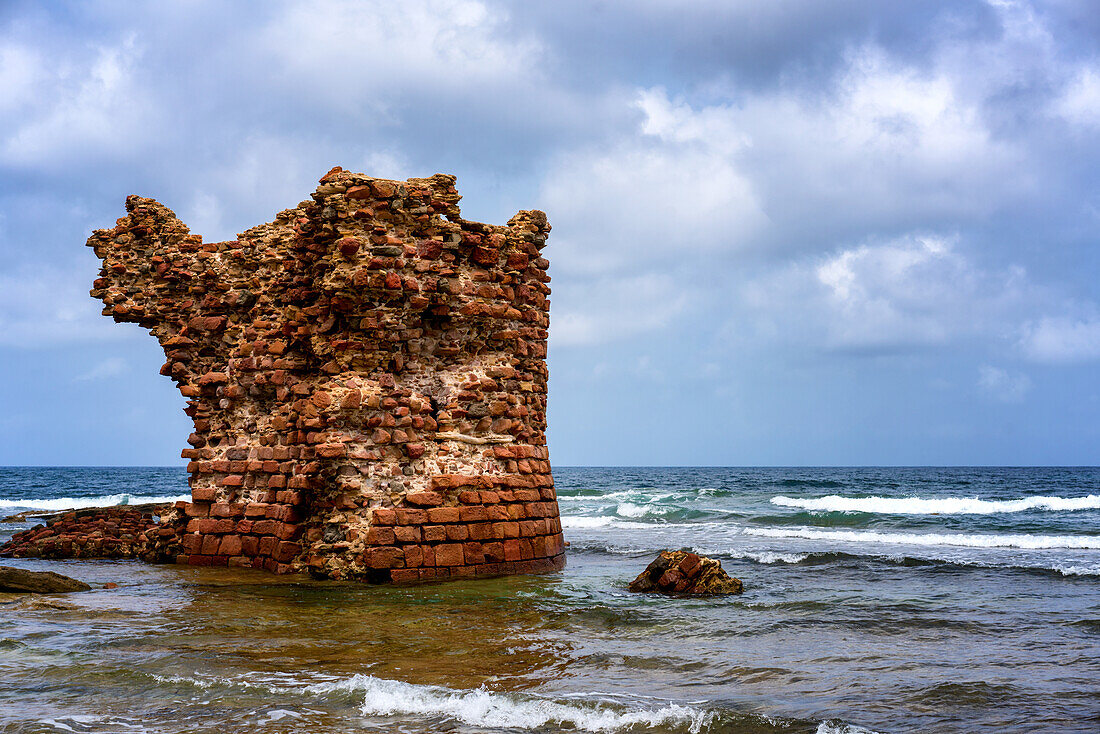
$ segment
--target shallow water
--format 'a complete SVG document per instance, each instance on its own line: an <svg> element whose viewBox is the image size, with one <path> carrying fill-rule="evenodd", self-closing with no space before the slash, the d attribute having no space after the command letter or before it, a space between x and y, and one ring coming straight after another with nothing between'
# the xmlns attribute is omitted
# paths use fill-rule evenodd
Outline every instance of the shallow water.
<svg viewBox="0 0 1100 734"><path fill-rule="evenodd" d="M343 585L246 571L104 562L3 561L31 568L56 570L95 584L117 582L121 588L39 599L0 597L0 731L155 732L251 731L500 732L504 731L811 732L1098 731L1100 715L1100 511L1086 502L1029 501L1026 508L980 505L1046 496L1068 500L1100 494L1100 471L1093 469L580 469L556 468L570 564L562 574L399 588ZM0 469L0 502L24 502L112 495L171 496L186 491L185 476L176 469ZM627 593L624 586L660 548L684 546L715 554L747 587L741 597L671 600ZM832 496L860 499L865 513L798 506ZM967 498L952 514L921 513L921 501ZM25 526L0 526L0 538Z"/></svg>

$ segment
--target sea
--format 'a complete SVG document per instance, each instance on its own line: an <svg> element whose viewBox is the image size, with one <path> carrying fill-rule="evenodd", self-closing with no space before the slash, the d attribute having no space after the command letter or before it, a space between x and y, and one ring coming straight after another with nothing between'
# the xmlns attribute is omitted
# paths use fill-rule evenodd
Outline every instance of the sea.
<svg viewBox="0 0 1100 734"><path fill-rule="evenodd" d="M378 732L382 733L635 732L864 734L876 732L1100 732L1100 468L582 468L556 467L555 474L568 554L567 569L557 574L398 587L348 584L238 570L146 565L138 562L0 559L3 564L64 573L97 586L92 592L48 597L0 595L0 732ZM0 514L176 499L188 496L183 468L0 468ZM673 598L629 593L626 585L663 549L685 548L714 557L744 583L744 593L733 597ZM0 522L0 542L30 524Z"/></svg>

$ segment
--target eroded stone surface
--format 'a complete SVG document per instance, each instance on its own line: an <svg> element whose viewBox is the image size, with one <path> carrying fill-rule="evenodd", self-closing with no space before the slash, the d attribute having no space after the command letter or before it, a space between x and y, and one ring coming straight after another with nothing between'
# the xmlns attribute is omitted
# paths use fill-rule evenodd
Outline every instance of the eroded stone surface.
<svg viewBox="0 0 1100 734"><path fill-rule="evenodd" d="M27 593L66 593L91 590L91 586L78 580L52 572L39 572L4 566L0 566L0 592Z"/></svg>
<svg viewBox="0 0 1100 734"><path fill-rule="evenodd" d="M96 231L87 242L104 263L92 293L116 321L139 323L158 339L168 357L161 372L177 383L195 427L186 450L192 498L163 519L148 552L160 560L199 565L255 566L278 572L308 570L320 576L400 581L552 570L564 565L561 529L545 438L549 264L540 254L550 228L542 211L521 211L502 227L462 220L453 177L442 175L402 182L377 179L336 168L326 174L312 198L227 242L205 243L157 201L131 195L115 228Z"/></svg>
<svg viewBox="0 0 1100 734"><path fill-rule="evenodd" d="M741 593L743 589L741 580L728 576L718 560L685 551L662 551L654 561L630 583L629 590L636 592L654 592L668 594L708 595Z"/></svg>

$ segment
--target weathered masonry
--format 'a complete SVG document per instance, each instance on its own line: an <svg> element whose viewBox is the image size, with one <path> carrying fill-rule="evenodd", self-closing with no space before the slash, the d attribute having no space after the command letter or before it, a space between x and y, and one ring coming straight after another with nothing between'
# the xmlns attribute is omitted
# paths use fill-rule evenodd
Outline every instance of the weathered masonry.
<svg viewBox="0 0 1100 734"><path fill-rule="evenodd" d="M542 211L520 211L503 227L462 220L453 176L440 175L403 182L377 179L335 168L323 177L312 198L227 242L205 243L159 202L131 195L115 228L96 231L87 242L104 264L91 292L116 321L138 323L158 339L168 357L161 371L177 384L195 425L186 449L192 501L178 504L148 534L147 558L178 563L260 567L276 572L307 570L321 576L395 582L556 570L564 566L563 541L546 442L548 262L540 255L550 228Z"/></svg>

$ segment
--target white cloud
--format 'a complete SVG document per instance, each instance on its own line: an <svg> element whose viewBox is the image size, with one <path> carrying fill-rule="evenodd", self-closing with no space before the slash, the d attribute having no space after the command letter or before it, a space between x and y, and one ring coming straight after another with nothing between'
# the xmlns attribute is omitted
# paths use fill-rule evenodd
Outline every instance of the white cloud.
<svg viewBox="0 0 1100 734"><path fill-rule="evenodd" d="M91 50L79 48L58 59L14 51L13 72L4 74L3 85L24 90L22 103L2 120L5 131L0 142L0 162L8 165L36 168L63 165L78 158L135 153L142 150L155 136L157 112L148 95L134 79L142 55L131 37L116 45L101 46ZM34 99L29 101L24 88L33 83Z"/></svg>
<svg viewBox="0 0 1100 734"><path fill-rule="evenodd" d="M750 183L729 155L743 145L722 115L710 110L697 115L683 104L670 101L662 90L645 90L629 104L644 114L636 129L615 146L576 150L558 159L545 178L539 205L554 214L555 269L573 275L650 270L656 265L680 262L708 252L741 248L766 222Z"/></svg>
<svg viewBox="0 0 1100 734"><path fill-rule="evenodd" d="M307 4L290 3L248 45L262 57L275 60L280 78L300 86L301 96L323 95L329 104L356 107L366 103L378 116L396 114L379 92L418 92L429 90L448 94L478 88L513 85L532 73L541 50L533 40L503 33L504 18L499 8L491 12L485 3L474 0L433 0L415 4L366 3L355 0L323 0Z"/></svg>
<svg viewBox="0 0 1100 734"><path fill-rule="evenodd" d="M1022 402L1031 387L1031 379L1023 373L1016 373L987 365L979 367L978 387L987 396L998 401L1008 403L1017 403Z"/></svg>
<svg viewBox="0 0 1100 734"><path fill-rule="evenodd" d="M785 268L751 281L744 290L745 305L773 336L839 350L888 350L943 345L965 335L991 336L997 332L1031 290L1024 272L1017 267L1003 272L985 272L957 251L953 238L915 234L882 243L870 243L844 249L822 258L799 259Z"/></svg>
<svg viewBox="0 0 1100 734"><path fill-rule="evenodd" d="M8 39L0 39L0 116L19 109L35 98L37 89L44 75L44 66L40 56L35 49L13 43Z"/></svg>
<svg viewBox="0 0 1100 734"><path fill-rule="evenodd" d="M1090 361L1100 359L1100 316L1094 315L1077 318L1064 316L1046 317L1026 323L1023 327L1020 345L1026 356L1038 362L1051 363L1069 363Z"/></svg>
<svg viewBox="0 0 1100 734"><path fill-rule="evenodd" d="M1100 127L1100 70L1092 66L1081 69L1055 104L1054 110L1068 121L1076 125L1088 128Z"/></svg>

